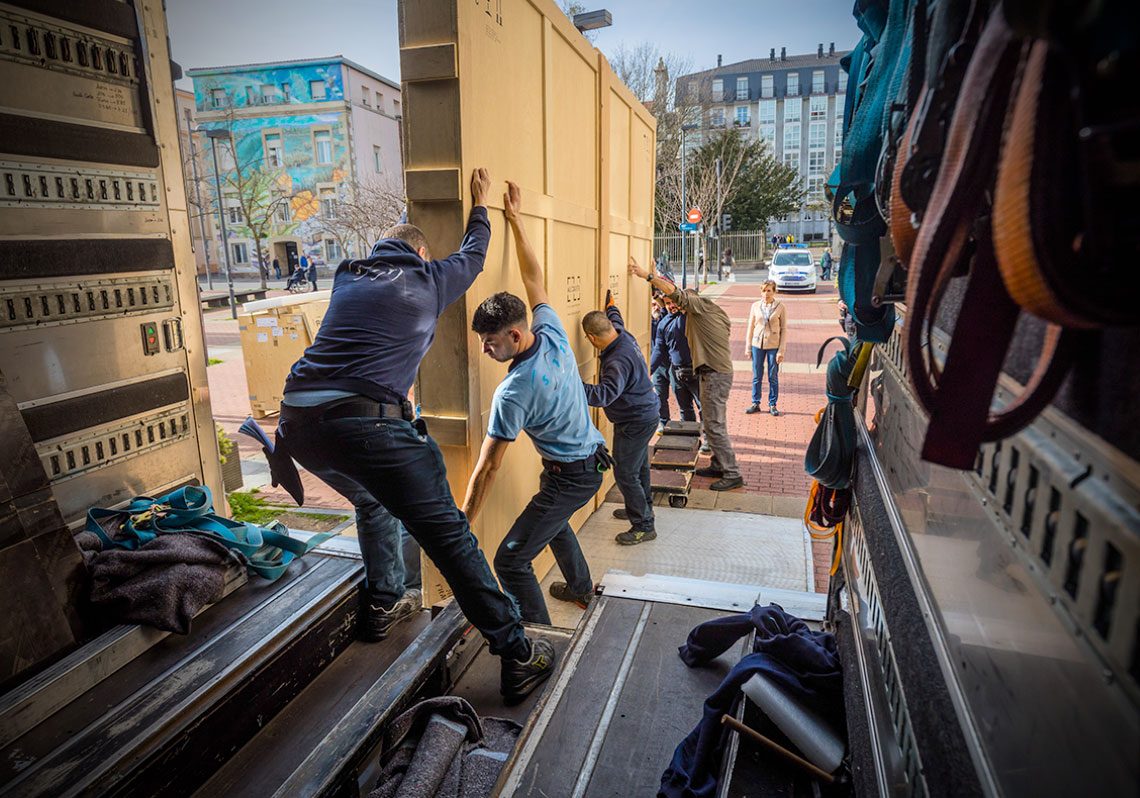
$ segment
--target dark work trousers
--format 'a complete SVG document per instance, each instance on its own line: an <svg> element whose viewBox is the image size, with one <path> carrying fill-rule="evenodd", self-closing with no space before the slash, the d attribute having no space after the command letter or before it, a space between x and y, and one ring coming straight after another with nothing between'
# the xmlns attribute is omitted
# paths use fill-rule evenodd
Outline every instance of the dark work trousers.
<svg viewBox="0 0 1140 798"><path fill-rule="evenodd" d="M689 369L684 370L687 376L683 376L676 366L671 367L674 391L683 421L698 421L697 415L701 408L700 399L699 377Z"/></svg>
<svg viewBox="0 0 1140 798"><path fill-rule="evenodd" d="M670 370L666 367L660 367L652 374L652 382L658 398L659 406L659 421L662 423L669 421L671 416L669 402L671 382Z"/></svg>
<svg viewBox="0 0 1140 798"><path fill-rule="evenodd" d="M422 587L420 547L399 520L395 519L371 494L356 482L330 468L311 471L354 505L356 518L356 534L366 568L365 588L373 605L388 607L392 604L391 595L400 594L407 589ZM397 550L402 552L402 557L392 557L388 553Z"/></svg>
<svg viewBox="0 0 1140 798"><path fill-rule="evenodd" d="M549 625L551 620L531 562L549 545L569 589L576 594L591 593L594 588L587 563L569 521L575 512L586 504L600 488L604 476L594 469L592 457L575 463L553 465L565 469L556 472L549 461L545 461L538 492L519 516L497 550L494 560L494 568L505 591L515 598L524 621Z"/></svg>
<svg viewBox="0 0 1140 798"><path fill-rule="evenodd" d="M650 421L614 423L613 441L614 473L617 484L623 496L631 527L635 531L650 531L655 529L650 480L649 443L656 432L657 421Z"/></svg>
<svg viewBox="0 0 1140 798"><path fill-rule="evenodd" d="M335 472L358 484L403 523L447 580L464 615L488 640L491 653L524 660L530 652L516 605L501 592L464 514L455 506L439 448L432 438L404 419L366 418L320 419L320 408L283 408L279 429L292 457L313 473ZM390 534L383 550L393 569L401 556L398 537ZM399 599L403 587L392 584L383 599L385 606Z"/></svg>

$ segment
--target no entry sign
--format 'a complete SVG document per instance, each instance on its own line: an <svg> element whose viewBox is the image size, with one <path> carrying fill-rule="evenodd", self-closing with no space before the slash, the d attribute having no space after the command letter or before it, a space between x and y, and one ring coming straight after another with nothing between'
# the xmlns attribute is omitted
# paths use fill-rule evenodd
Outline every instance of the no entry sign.
<svg viewBox="0 0 1140 798"><path fill-rule="evenodd" d="M688 214L687 221L694 224L700 223L703 217L701 210L698 208L692 208Z"/></svg>

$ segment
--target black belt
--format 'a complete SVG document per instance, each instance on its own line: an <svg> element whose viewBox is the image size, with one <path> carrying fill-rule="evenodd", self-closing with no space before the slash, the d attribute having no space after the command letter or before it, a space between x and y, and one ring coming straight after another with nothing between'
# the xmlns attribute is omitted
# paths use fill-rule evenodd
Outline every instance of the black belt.
<svg viewBox="0 0 1140 798"><path fill-rule="evenodd" d="M545 469L555 473L569 473L592 472L596 470L597 460L596 456L592 455L588 457L575 461L565 462L543 459L542 463Z"/></svg>
<svg viewBox="0 0 1140 798"><path fill-rule="evenodd" d="M324 421L346 418L392 418L413 421L414 415L410 402L399 404L382 403L364 398L348 398L335 400L311 407L303 407L282 404L282 413L301 417L314 418Z"/></svg>

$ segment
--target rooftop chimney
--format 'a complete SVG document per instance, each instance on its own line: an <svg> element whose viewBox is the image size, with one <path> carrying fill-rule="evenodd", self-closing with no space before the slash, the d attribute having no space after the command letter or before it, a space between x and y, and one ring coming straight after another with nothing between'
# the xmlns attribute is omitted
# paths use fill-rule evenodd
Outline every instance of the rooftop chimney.
<svg viewBox="0 0 1140 798"><path fill-rule="evenodd" d="M718 53L717 60L717 66L719 69L722 65L722 55Z"/></svg>
<svg viewBox="0 0 1140 798"><path fill-rule="evenodd" d="M770 53L770 61L773 62L775 61L775 48L771 48Z"/></svg>
<svg viewBox="0 0 1140 798"><path fill-rule="evenodd" d="M817 57L822 58L823 56L823 44L819 42L817 53Z"/></svg>
<svg viewBox="0 0 1140 798"><path fill-rule="evenodd" d="M786 61L786 47L781 47L780 60L782 61Z"/></svg>
<svg viewBox="0 0 1140 798"><path fill-rule="evenodd" d="M829 46L828 56L834 56L835 54L835 43L831 42Z"/></svg>

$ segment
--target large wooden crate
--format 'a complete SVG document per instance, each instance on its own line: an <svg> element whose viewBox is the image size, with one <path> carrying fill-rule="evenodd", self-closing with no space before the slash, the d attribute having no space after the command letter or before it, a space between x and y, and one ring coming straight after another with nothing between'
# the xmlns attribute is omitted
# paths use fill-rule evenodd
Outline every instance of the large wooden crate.
<svg viewBox="0 0 1140 798"><path fill-rule="evenodd" d="M458 248L470 206L469 179L474 167L488 167L494 183L489 204L492 237L484 272L466 295L443 313L434 343L420 370L415 395L444 454L453 493L461 502L485 432L492 395L507 367L484 356L470 326L471 315L482 299L506 289L526 299L500 196L509 177L522 187L526 230L545 267L547 293L569 333L583 380L596 380L598 358L579 327L583 314L602 305L606 289L612 289L633 333L646 352L649 344L649 286L629 278L626 267L630 253L646 263L651 256L655 120L615 76L601 53L589 45L551 0L401 0L399 7L403 94L405 99L404 148L409 221L423 229L437 254ZM541 465L529 440L512 445L474 531L490 558L537 487ZM429 602L449 591L431 566L424 569ZM576 528L597 505L613 480L610 476L599 495L573 519ZM548 552L534 564L540 577L553 561ZM599 410L595 420L609 441L612 432Z"/></svg>
<svg viewBox="0 0 1140 798"><path fill-rule="evenodd" d="M240 337L252 416L259 418L279 412L284 384L292 366L303 354L315 337L329 304L329 290L300 297L285 297L246 303L238 317Z"/></svg>

